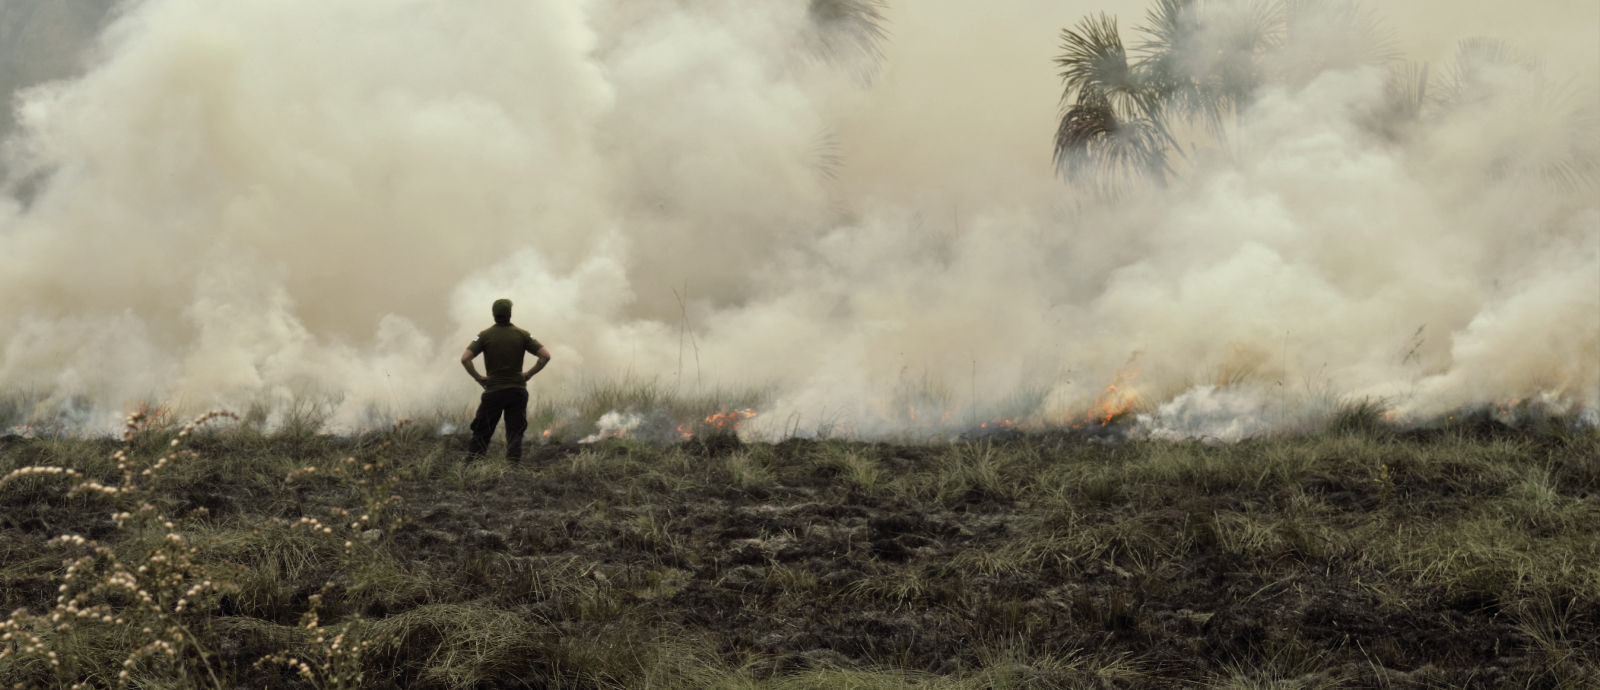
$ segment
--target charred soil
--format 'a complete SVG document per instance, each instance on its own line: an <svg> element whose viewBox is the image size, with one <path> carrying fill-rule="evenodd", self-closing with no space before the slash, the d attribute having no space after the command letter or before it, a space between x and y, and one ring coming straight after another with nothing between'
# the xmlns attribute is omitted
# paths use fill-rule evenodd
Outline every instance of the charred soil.
<svg viewBox="0 0 1600 690"><path fill-rule="evenodd" d="M1593 434L1463 433L1402 434L1379 428L1215 446L1025 436L922 445L800 440L747 445L730 436L662 446L623 441L530 446L523 465L464 461L459 439L415 433L357 438L199 435L188 457L153 489L152 505L231 588L183 615L197 641L191 661L228 687L332 686L290 666L256 663L273 654L333 662L339 654L303 634L308 610L370 643L343 674L360 687L754 687L795 682L968 687L1475 687L1591 687L1600 680L1600 462ZM62 587L62 547L48 540L71 533L111 546L129 564L146 557L152 537L117 528L96 496L65 496L70 483L28 476L0 487L0 606L47 614ZM58 651L80 656L67 668L0 657L0 680L50 686L112 685L128 653L107 635L94 644L63 637ZM0 470L48 464L114 480L104 460L113 442L9 439L0 444ZM178 665L137 669L203 687L212 683ZM394 496L382 520L350 518L373 509L378 484ZM348 456L366 472L334 472ZM305 530L307 515L332 526Z"/></svg>

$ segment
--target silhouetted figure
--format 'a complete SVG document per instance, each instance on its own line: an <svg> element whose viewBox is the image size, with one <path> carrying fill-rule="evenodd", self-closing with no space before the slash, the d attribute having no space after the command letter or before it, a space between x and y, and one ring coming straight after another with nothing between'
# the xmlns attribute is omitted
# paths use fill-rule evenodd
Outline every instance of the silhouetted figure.
<svg viewBox="0 0 1600 690"><path fill-rule="evenodd" d="M527 382L547 365L551 358L550 352L526 331L510 323L512 304L510 299L498 299L491 306L496 324L481 332L468 346L461 358L462 366L485 389L471 428L473 435L468 447L469 459L478 459L484 455L501 415L505 414L507 461L514 463L521 461L522 439L527 427L526 409L528 400ZM521 371L525 353L533 353L539 358L534 367L526 372ZM487 376L480 376L472 360L480 353L484 354Z"/></svg>

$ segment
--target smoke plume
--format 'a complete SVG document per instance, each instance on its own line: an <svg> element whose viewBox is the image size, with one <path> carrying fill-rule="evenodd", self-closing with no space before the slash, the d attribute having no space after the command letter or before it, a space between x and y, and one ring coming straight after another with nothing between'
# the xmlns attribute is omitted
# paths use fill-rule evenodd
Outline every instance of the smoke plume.
<svg viewBox="0 0 1600 690"><path fill-rule="evenodd" d="M1497 21L1494 7L1432 2L1377 12L1398 55L1430 64L1430 94L1409 117L1395 116L1398 63L1299 57L1251 92L1217 138L1198 125L1176 132L1183 149L1169 177L1106 197L1060 179L1050 157L1060 109L1059 32L1088 14L1115 13L1129 38L1146 4L898 2L879 8L882 34L863 34L802 0L474 0L145 0L121 3L85 56L82 75L21 89L10 102L17 123L4 146L10 181L0 206L0 391L30 391L30 415L101 429L136 402L283 409L310 395L333 400L336 429L473 400L477 391L455 361L500 296L515 300L514 321L550 347L555 361L533 384L536 398L605 377L645 376L686 390L772 384L776 393L747 429L770 432L842 420L863 436L901 432L934 419L1065 424L1139 408L1156 438L1237 438L1291 422L1311 401L1368 397L1414 419L1466 406L1533 400L1565 410L1595 410L1600 397L1600 209L1594 190L1596 52L1594 9L1580 2L1520 9L1516 22ZM1457 43L1502 27L1505 54ZM1321 57L1338 38L1300 43Z"/></svg>

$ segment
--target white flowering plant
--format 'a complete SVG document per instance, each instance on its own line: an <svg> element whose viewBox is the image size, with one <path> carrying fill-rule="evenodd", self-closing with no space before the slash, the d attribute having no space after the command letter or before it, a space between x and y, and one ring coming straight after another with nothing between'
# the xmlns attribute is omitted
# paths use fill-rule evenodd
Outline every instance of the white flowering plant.
<svg viewBox="0 0 1600 690"><path fill-rule="evenodd" d="M64 561L54 607L40 613L18 608L0 623L0 677L15 680L16 687L125 687L133 680L167 679L183 686L223 686L217 674L215 653L202 643L208 637L195 629L234 587L198 561L199 548L183 533L183 518L170 518L154 505L154 487L164 469L195 454L183 446L192 433L219 418L234 418L231 412L210 411L181 428L164 453L152 459L140 459L134 451L136 439L149 428L150 414L140 409L127 418L120 448L110 456L121 476L121 483L109 484L87 477L77 470L53 466L25 466L0 477L0 487L30 477L61 477L75 481L67 495L95 495L113 506L111 518L119 531L135 531L136 556L131 559L96 541L72 533L56 537L49 542L77 556ZM109 636L133 647L115 671L79 665L79 655L67 651ZM160 535L153 543L144 537Z"/></svg>

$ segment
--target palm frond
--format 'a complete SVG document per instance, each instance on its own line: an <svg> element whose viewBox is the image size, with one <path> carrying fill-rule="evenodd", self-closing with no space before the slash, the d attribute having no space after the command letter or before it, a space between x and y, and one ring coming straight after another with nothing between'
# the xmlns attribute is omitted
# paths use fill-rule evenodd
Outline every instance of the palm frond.
<svg viewBox="0 0 1600 690"><path fill-rule="evenodd" d="M1190 79L1177 82L1169 91L1165 100L1167 108L1187 122L1200 124L1208 134L1220 140L1225 138L1228 118L1236 112L1235 103L1237 89L1219 88L1218 80L1199 81Z"/></svg>
<svg viewBox="0 0 1600 690"><path fill-rule="evenodd" d="M1146 23L1134 29L1145 38L1135 52L1147 59L1165 56L1176 60L1177 76L1193 77L1210 73L1215 59L1231 53L1257 53L1273 47L1282 39L1285 11L1282 5L1272 0L1157 0L1146 16Z"/></svg>
<svg viewBox="0 0 1600 690"><path fill-rule="evenodd" d="M836 133L830 130L824 130L818 136L813 148L813 158L812 165L820 180L824 182L832 182L837 181L840 169L844 166L844 159L842 152L842 145Z"/></svg>
<svg viewBox="0 0 1600 690"><path fill-rule="evenodd" d="M813 53L825 60L847 71L860 83L867 84L874 78L883 58L881 45L887 36L883 11L887 6L883 0L811 0L807 12L813 32L808 41Z"/></svg>
<svg viewBox="0 0 1600 690"><path fill-rule="evenodd" d="M1165 176L1170 170L1166 156L1166 143L1154 122L1143 118L1119 119L1113 108L1105 101L1075 104L1063 116L1056 135L1054 160L1057 171L1075 185L1091 189L1103 197L1115 196L1128 186L1140 182L1165 184Z"/></svg>
<svg viewBox="0 0 1600 690"><path fill-rule="evenodd" d="M1195 0L1156 0L1146 15L1146 24L1134 29L1145 36L1141 50L1153 54L1173 54L1191 31L1194 23L1192 17Z"/></svg>
<svg viewBox="0 0 1600 690"><path fill-rule="evenodd" d="M1225 45L1236 52L1254 55L1276 46L1284 39L1285 11L1284 6L1273 0L1252 0L1248 2L1235 2L1213 3L1208 7L1225 9L1221 11L1213 10L1214 16L1209 20L1224 27Z"/></svg>
<svg viewBox="0 0 1600 690"><path fill-rule="evenodd" d="M1528 153L1523 162L1524 166L1546 183L1568 192L1593 191L1600 183L1600 114L1590 100L1579 97L1579 91L1571 81L1551 81L1540 64L1531 63L1534 76L1524 97L1526 110L1545 120L1543 125L1532 125L1548 129L1557 142L1552 146L1536 147Z"/></svg>
<svg viewBox="0 0 1600 690"><path fill-rule="evenodd" d="M1141 82L1145 84L1151 106L1145 109L1144 116L1158 121L1165 117L1165 110L1172 106L1186 120L1195 112L1190 107L1195 100L1190 93L1194 86L1184 59L1195 23L1194 16L1195 0L1156 0L1153 7L1147 11L1146 24L1134 29L1145 37L1133 51L1138 57L1134 64Z"/></svg>
<svg viewBox="0 0 1600 690"><path fill-rule="evenodd" d="M1465 118L1470 124L1486 116L1493 125L1479 124L1484 146L1493 153L1488 163L1490 176L1508 181L1535 180L1568 191L1592 191L1600 182L1600 115L1586 98L1582 98L1571 80L1553 80L1543 64L1512 49L1509 45L1496 39L1476 38L1461 41L1456 57L1444 77L1434 114L1441 119ZM1504 127L1506 121L1515 121L1519 127Z"/></svg>
<svg viewBox="0 0 1600 690"><path fill-rule="evenodd" d="M1063 30L1061 34L1063 53L1055 59L1064 83L1063 103L1106 100L1126 107L1131 99L1137 99L1141 86L1135 79L1114 18L1102 13L1098 16L1085 17L1074 29Z"/></svg>
<svg viewBox="0 0 1600 690"><path fill-rule="evenodd" d="M1546 166L1552 168L1545 178L1571 191L1592 190L1600 185L1600 110L1591 102L1587 102L1568 113L1565 119L1567 139L1569 143L1567 155L1555 166Z"/></svg>
<svg viewBox="0 0 1600 690"><path fill-rule="evenodd" d="M1382 98L1364 120L1368 129L1388 141L1398 141L1404 138L1410 129L1420 123L1430 97L1429 87L1430 69L1426 63L1402 62L1390 64Z"/></svg>
<svg viewBox="0 0 1600 690"><path fill-rule="evenodd" d="M1326 70L1351 68L1372 64L1385 64L1400 59L1394 31L1386 26L1375 12L1368 10L1354 0L1284 0L1285 39L1276 56L1286 79L1292 83L1304 83Z"/></svg>
<svg viewBox="0 0 1600 690"><path fill-rule="evenodd" d="M1392 103L1396 113L1407 120L1414 121L1420 120L1424 108L1429 98L1429 87L1430 67L1425 63L1404 62L1392 67L1385 88L1387 100Z"/></svg>
<svg viewBox="0 0 1600 690"><path fill-rule="evenodd" d="M1483 37L1474 37L1459 41L1457 53L1445 75L1439 90L1439 102L1445 109L1469 105L1482 100L1491 94L1496 73L1504 74L1515 71L1536 72L1539 67L1537 62L1516 52L1504 41Z"/></svg>
<svg viewBox="0 0 1600 690"><path fill-rule="evenodd" d="M1236 109L1244 105L1263 81L1264 75L1260 65L1261 56L1282 42L1283 15L1282 6L1269 0L1255 0L1251 2L1232 2L1206 3L1200 16L1197 37L1194 77L1196 81L1228 97L1229 105Z"/></svg>
<svg viewBox="0 0 1600 690"><path fill-rule="evenodd" d="M1477 36L1463 39L1458 43L1458 60L1488 64L1515 64L1530 68L1537 67L1537 62L1518 52L1503 40L1487 37Z"/></svg>
<svg viewBox="0 0 1600 690"><path fill-rule="evenodd" d="M1187 121L1199 123L1220 138L1227 117L1240 111L1265 79L1259 58L1282 40L1284 13L1280 4L1267 0L1158 0L1146 16L1146 23L1135 29L1145 38L1135 51L1140 57L1135 68L1173 112Z"/></svg>
<svg viewBox="0 0 1600 690"><path fill-rule="evenodd" d="M1073 104L1065 110L1056 137L1054 156L1056 170L1075 185L1090 188L1104 196L1114 195L1121 187L1138 180L1164 181L1167 170L1166 149L1172 138L1159 119L1161 100L1129 62L1115 19L1105 14L1083 18L1075 27L1061 32L1063 53L1055 59L1064 83L1063 102Z"/></svg>
<svg viewBox="0 0 1600 690"><path fill-rule="evenodd" d="M1577 192L1593 190L1600 179L1600 161L1597 161L1594 149L1574 146L1567 155L1539 166L1537 170L1539 176L1543 181L1567 192Z"/></svg>

